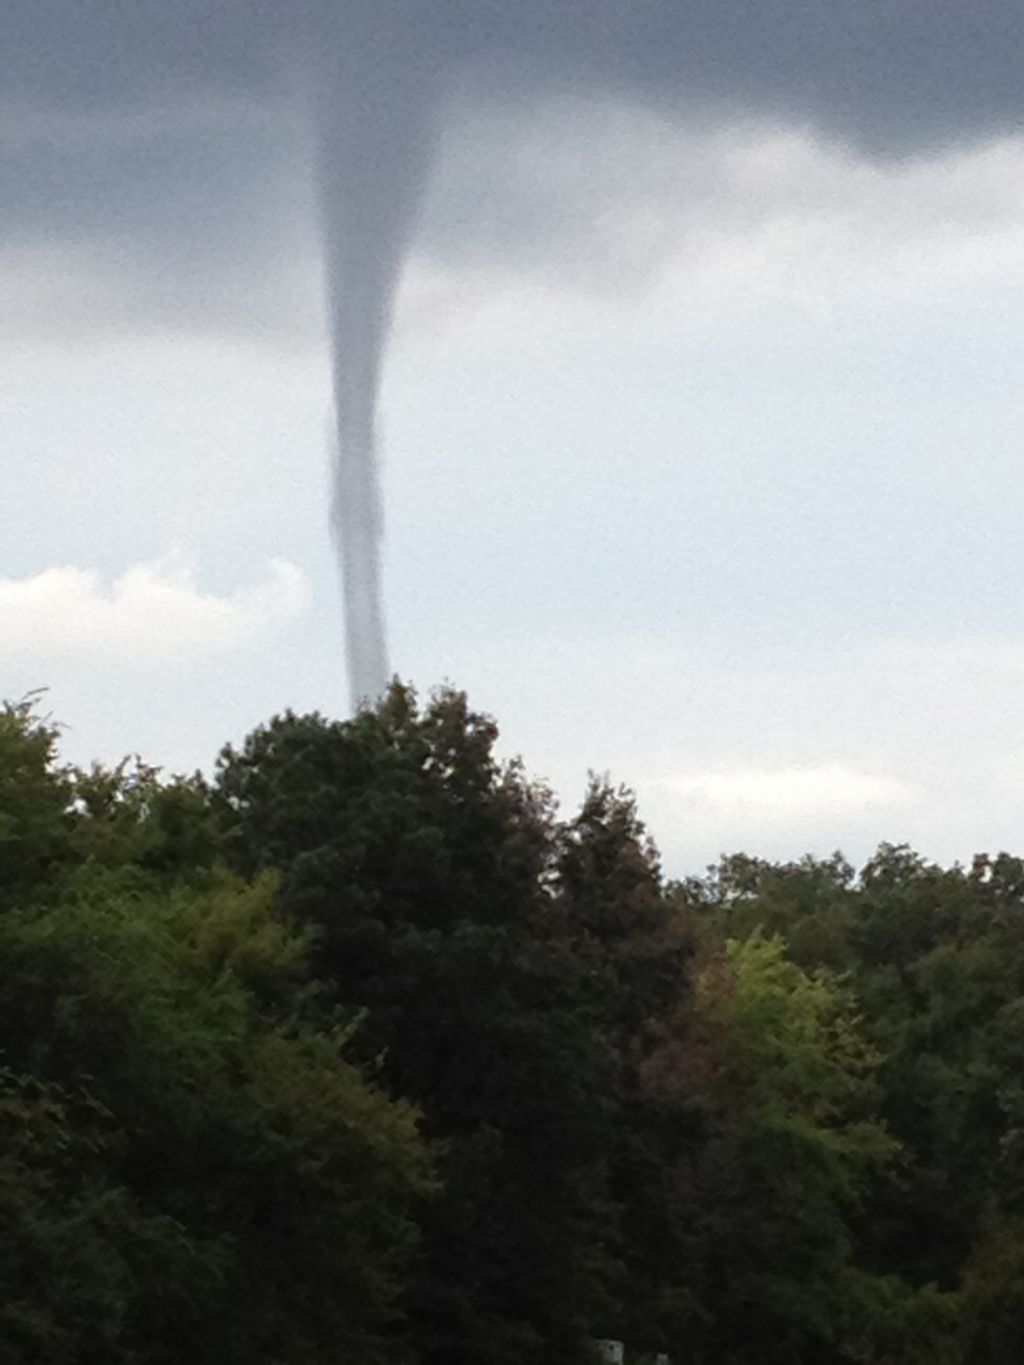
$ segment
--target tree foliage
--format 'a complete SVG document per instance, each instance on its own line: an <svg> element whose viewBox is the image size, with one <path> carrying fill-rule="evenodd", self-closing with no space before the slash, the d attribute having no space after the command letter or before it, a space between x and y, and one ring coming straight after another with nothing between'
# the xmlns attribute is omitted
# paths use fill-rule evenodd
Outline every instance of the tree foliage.
<svg viewBox="0 0 1024 1365"><path fill-rule="evenodd" d="M59 764L56 729L26 701L0 714L0 1357L18 1365L158 1365L359 1361L361 1365L588 1365L595 1336L625 1339L634 1365L661 1352L696 1365L1005 1365L1021 1358L1024 1303L1024 863L1005 854L942 870L900 846L884 846L859 874L839 857L779 866L738 854L700 878L668 887L630 791L592 777L578 810L562 816L548 790L496 755L497 726L449 688L426 700L397 684L378 708L343 723L285 712L222 753L213 777L166 778L140 760L82 772Z"/></svg>
<svg viewBox="0 0 1024 1365"><path fill-rule="evenodd" d="M345 725L285 714L222 756L217 792L231 814L233 857L244 872L270 862L282 869L280 905L316 933L319 969L339 1004L364 1011L363 1037L392 1093L412 1097L423 1110L429 1134L445 1142L445 1190L426 1223L423 1268L412 1294L427 1361L585 1360L597 1321L613 1327L621 1318L623 1209L613 1190L613 1161L623 1120L625 1061L650 1021L681 988L680 960L654 864L628 796L595 784L577 821L559 824L548 792L493 755L497 728L454 691L442 691L422 709L411 690L396 686L380 709ZM647 1000L643 972L662 977L660 998Z"/></svg>
<svg viewBox="0 0 1024 1365"><path fill-rule="evenodd" d="M0 923L0 1048L0 1207L5 1234L0 1247L0 1356L11 1363L54 1362L304 1361L394 1359L398 1338L392 1330L417 1232L417 1210L433 1181L413 1108L378 1092L345 1057L347 1037L312 1009L306 937L276 914L272 878L247 884L211 867L201 890L190 876L170 885L166 812L182 791L173 787L151 800L117 774L73 783L47 768L38 731L23 718L23 748L14 769L32 774L37 825L47 839L48 860L38 860L40 901L24 873ZM50 809L42 798L48 771L61 800ZM54 828L61 830L61 878L54 879ZM197 808L181 825L211 821ZM194 875L192 835L183 862Z"/></svg>

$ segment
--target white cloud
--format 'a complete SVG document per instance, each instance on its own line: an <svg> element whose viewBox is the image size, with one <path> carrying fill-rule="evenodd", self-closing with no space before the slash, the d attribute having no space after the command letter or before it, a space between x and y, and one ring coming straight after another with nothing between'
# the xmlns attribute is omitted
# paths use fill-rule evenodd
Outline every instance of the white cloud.
<svg viewBox="0 0 1024 1365"><path fill-rule="evenodd" d="M165 270L152 241L125 248L125 243L69 243L0 246L0 282L5 303L0 316L0 339L20 344L56 341L64 354L75 344L89 346L102 339L166 333L252 342L275 351L307 353L324 348L321 270L310 240L297 231L298 243L268 245L272 260L263 268L241 254L223 267L196 251L192 263L176 271Z"/></svg>
<svg viewBox="0 0 1024 1365"><path fill-rule="evenodd" d="M745 644L736 638L704 632L673 641L641 636L489 638L478 647L425 645L411 673L424 683L449 673L468 689L472 702L499 718L505 754L523 753L530 770L544 776L570 805L580 796L588 768L609 769L612 779L630 784L672 876L693 874L725 853L740 851L782 861L839 849L859 866L880 842L908 842L930 859L968 861L978 850L1021 849L1020 793L1024 786L1024 649L1018 636L908 641L875 638Z"/></svg>
<svg viewBox="0 0 1024 1365"><path fill-rule="evenodd" d="M140 667L155 663L188 662L237 649L300 616L309 604L309 589L302 571L284 560L270 561L264 580L222 595L201 591L192 571L174 557L133 565L106 587L95 571L71 566L50 567L26 579L0 579L0 639L3 653L9 660L100 662L105 665Z"/></svg>
<svg viewBox="0 0 1024 1365"><path fill-rule="evenodd" d="M663 779L651 785L667 789L680 799L684 808L707 808L730 817L744 813L785 822L797 817L851 813L877 807L900 806L912 800L914 793L908 785L892 777L859 772L835 763L828 763L815 766L792 766L775 769L748 769L704 772Z"/></svg>
<svg viewBox="0 0 1024 1365"><path fill-rule="evenodd" d="M801 130L753 124L708 128L679 126L651 113L609 105L560 104L527 121L498 113L491 126L457 127L449 140L426 217L423 248L412 264L403 302L412 323L501 304L508 295L539 290L645 303L669 290L720 312L779 301L829 325L838 306L864 308L888 297L898 303L935 296L948 303L950 289L1020 281L1024 238L1024 137L1011 137L913 160L879 163Z"/></svg>

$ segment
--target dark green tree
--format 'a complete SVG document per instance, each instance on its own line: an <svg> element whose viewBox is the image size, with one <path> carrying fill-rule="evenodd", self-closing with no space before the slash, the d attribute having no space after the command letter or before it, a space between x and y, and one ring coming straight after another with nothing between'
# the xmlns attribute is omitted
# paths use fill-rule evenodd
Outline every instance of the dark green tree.
<svg viewBox="0 0 1024 1365"><path fill-rule="evenodd" d="M250 873L266 863L282 868L280 906L316 932L319 970L340 1003L365 1013L361 1036L392 1092L410 1096L423 1109L429 1132L446 1144L445 1191L428 1220L423 1271L416 1293L426 1361L446 1362L583 1361L592 1335L612 1333L622 1321L623 1260L622 1203L614 1181L629 1048L681 987L680 952L661 899L657 866L629 800L597 783L577 820L560 826L547 791L527 781L520 766L496 761L494 722L472 711L461 693L443 691L421 710L411 690L396 685L380 708L345 724L286 714L222 756L217 795L231 813L230 843L239 869Z"/></svg>
<svg viewBox="0 0 1024 1365"><path fill-rule="evenodd" d="M68 772L56 768L57 730L35 713L33 696L18 704L5 703L0 711L0 913L28 894L38 897L58 879L62 870L73 855L70 842L71 820L69 809L71 792Z"/></svg>

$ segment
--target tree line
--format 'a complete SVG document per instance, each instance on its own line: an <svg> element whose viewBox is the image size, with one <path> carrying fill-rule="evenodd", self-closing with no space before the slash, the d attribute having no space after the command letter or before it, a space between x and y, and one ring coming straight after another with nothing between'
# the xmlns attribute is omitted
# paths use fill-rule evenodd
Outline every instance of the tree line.
<svg viewBox="0 0 1024 1365"><path fill-rule="evenodd" d="M683 1365L1006 1365L1024 1357L1024 866L1006 854L945 870L887 845L858 874L839 857L780 865L734 855L700 878L668 884L630 793L596 777L568 816L520 764L496 759L497 726L451 689L424 701L397 683L378 708L343 722L285 712L220 754L212 777L166 778L140 761L84 771L60 763L57 730L29 701L0 710L0 1358L12 1365L585 1365L596 1337L623 1340L635 1365L664 1352Z"/></svg>

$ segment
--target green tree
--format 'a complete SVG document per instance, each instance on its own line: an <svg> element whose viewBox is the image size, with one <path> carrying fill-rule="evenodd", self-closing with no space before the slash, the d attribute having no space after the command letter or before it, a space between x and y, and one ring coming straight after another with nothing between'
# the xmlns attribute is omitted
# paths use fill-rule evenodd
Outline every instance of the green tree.
<svg viewBox="0 0 1024 1365"><path fill-rule="evenodd" d="M1016 1222L1023 1212L1019 1133L1023 1131L1021 1026L1024 1014L1024 863L1007 855L976 858L970 868L937 868L903 846L883 845L857 878L840 860L775 867L749 859L732 859L702 884L692 883L677 893L691 922L748 937L766 928L785 935L788 956L810 972L822 964L843 969L870 1038L880 1057L876 1114L900 1145L896 1158L873 1177L860 1213L849 1223L858 1265L867 1275L852 1286L853 1302L875 1302L876 1314L863 1310L849 1340L860 1341L858 1360L914 1358L908 1345L902 1355L892 1341L927 1341L926 1322L944 1343L924 1359L1000 1360L1012 1356L1013 1271Z"/></svg>
<svg viewBox="0 0 1024 1365"><path fill-rule="evenodd" d="M422 1107L429 1132L446 1144L445 1192L428 1217L422 1274L415 1292L426 1362L584 1361L590 1339L622 1322L622 1205L614 1188L628 1042L661 1006L667 976L673 1001L681 988L678 951L661 898L657 866L628 799L597 783L577 820L560 826L547 791L527 781L519 764L500 764L494 756L495 724L470 709L462 693L442 691L421 709L410 689L396 686L379 709L344 724L285 714L221 757L217 796L232 813L230 844L238 868L249 873L266 863L282 868L280 908L316 930L318 970L340 1004L365 1012L362 1040L393 1093L409 1096Z"/></svg>
<svg viewBox="0 0 1024 1365"><path fill-rule="evenodd" d="M57 730L36 715L33 696L18 704L5 703L0 711L0 912L19 902L28 893L38 897L51 886L71 856L69 806L71 793L68 774L56 768Z"/></svg>
<svg viewBox="0 0 1024 1365"><path fill-rule="evenodd" d="M0 927L0 955L5 981L0 1027L5 1056L42 1093L72 1097L51 1118L69 1125L78 1159L62 1172L64 1140L52 1137L54 1164L38 1163L39 1219L62 1242L66 1187L90 1213L91 1239L103 1245L97 1262L112 1268L89 1306L63 1304L40 1278L34 1288L77 1353L95 1336L98 1361L154 1361L335 1360L337 1350L367 1361L388 1359L387 1339L415 1236L415 1202L427 1189L428 1172L413 1111L372 1091L343 1056L344 1037L260 1008L268 994L280 1004L289 978L301 977L304 947L271 914L269 887L221 886L207 893L115 896L105 881L98 901L81 886L69 901L40 913L10 913ZM14 1339L4 1359L31 1361ZM7 1284L6 1302L22 1301Z"/></svg>
<svg viewBox="0 0 1024 1365"><path fill-rule="evenodd" d="M844 1359L843 1327L849 1277L856 1269L848 1222L867 1192L872 1174L893 1155L895 1145L873 1115L878 1057L865 1037L849 988L823 969L807 973L787 959L782 941L756 937L705 947L692 1001L684 1008L677 1032L647 1071L652 1089L678 1096L694 1130L691 1143L676 1160L671 1187L678 1231L676 1352L683 1358L706 1364Z"/></svg>
<svg viewBox="0 0 1024 1365"><path fill-rule="evenodd" d="M399 1309L433 1177L415 1110L372 1087L348 1058L349 1033L328 1025L308 973L309 938L277 915L271 876L249 886L212 864L199 868L206 798L176 783L163 793L150 772L141 784L116 773L82 778L56 767L51 739L24 709L8 714L0 777L17 876L0 928L0 1166L0 1358L15 1365L179 1365L180 1360L308 1362L354 1359L391 1363L404 1355ZM185 819L167 822L165 793L172 805L185 797Z"/></svg>

